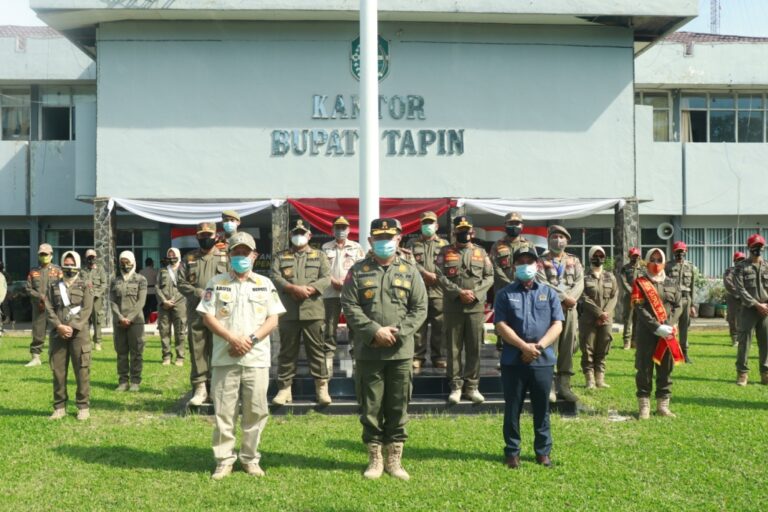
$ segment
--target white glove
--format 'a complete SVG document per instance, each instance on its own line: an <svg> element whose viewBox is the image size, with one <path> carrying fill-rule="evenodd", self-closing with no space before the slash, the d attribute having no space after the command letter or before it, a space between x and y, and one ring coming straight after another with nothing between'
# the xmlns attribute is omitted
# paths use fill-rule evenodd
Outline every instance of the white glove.
<svg viewBox="0 0 768 512"><path fill-rule="evenodd" d="M660 325L654 332L654 334L660 337L665 338L669 337L673 332L673 328L672 326L664 325Z"/></svg>

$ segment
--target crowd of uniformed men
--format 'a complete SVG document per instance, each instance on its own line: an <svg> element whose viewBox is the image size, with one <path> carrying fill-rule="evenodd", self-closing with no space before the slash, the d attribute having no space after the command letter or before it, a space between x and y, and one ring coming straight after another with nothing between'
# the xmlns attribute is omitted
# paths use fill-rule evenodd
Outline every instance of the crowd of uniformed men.
<svg viewBox="0 0 768 512"><path fill-rule="evenodd" d="M319 406L331 404L328 383L332 376L340 314L344 313L355 363L355 381L369 463L364 476L375 479L385 471L398 478L409 478L400 463L413 375L430 362L435 369L445 369L450 386L449 403L485 401L480 391L480 355L485 336L485 302L493 286L506 406L504 432L508 467L519 466L519 413L527 390L534 402L537 462L548 465L551 446L547 403L554 400L578 401L572 387L573 357L580 348L586 389L606 388L606 360L611 346L614 311L620 299L624 304L624 349L636 348L636 385L640 419L649 417L653 375L655 370L657 413L670 417L671 371L676 362L689 362L688 328L693 315L696 269L686 258L686 243L673 244L673 261L668 262L662 249L651 249L643 262L638 248L629 249L627 263L614 274L604 269L607 253L601 246L590 247L586 267L566 249L572 237L562 225L548 226L548 248L541 256L523 234L523 217L514 211L505 217L505 234L488 252L475 242L472 218L460 215L453 220L453 244L438 235L438 216L433 212L422 213L420 234L402 246L402 226L396 218L376 219L371 225L368 254L350 236L350 223L342 215L333 221L333 239L318 249L311 246L312 229L300 219L290 228L290 248L274 255L269 279L251 271L256 255L254 238L239 230L240 216L234 211L222 212L223 236L217 236L216 222L201 222L197 228L198 248L182 256L177 248L169 248L159 272L150 265L138 274L133 252L121 252L116 275L110 282L93 249L86 250L84 266L75 251L64 252L60 266L52 262L53 248L47 243L39 247L39 265L28 273L28 290L34 307L30 366L40 366L47 328L50 332L49 360L54 379L54 420L66 416L68 360L77 378L77 419L89 419L89 372L92 346L89 326L93 326L93 350L101 350L105 301L112 312L119 391L140 391L148 294L155 302L162 345L162 364L183 366L186 354L190 360L191 406L213 400L216 417L214 436L215 480L230 474L234 460L234 427L238 396L252 405L243 409L243 445L239 458L250 475L262 476L257 445L266 421L270 331L279 329L278 390L271 403L280 406L292 401L292 386L302 339ZM749 256L737 252L724 277L732 342L737 347L737 385L748 384L747 361L753 330L758 341L761 382L768 385L768 268L761 256L766 240L755 234L748 239Z"/></svg>

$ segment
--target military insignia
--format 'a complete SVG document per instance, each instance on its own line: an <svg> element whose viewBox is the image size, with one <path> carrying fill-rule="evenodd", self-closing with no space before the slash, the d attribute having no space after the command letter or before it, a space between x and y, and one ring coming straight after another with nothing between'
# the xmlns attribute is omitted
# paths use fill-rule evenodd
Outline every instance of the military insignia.
<svg viewBox="0 0 768 512"><path fill-rule="evenodd" d="M206 289L203 298L203 300L207 302L210 301L213 295L213 290L209 288L210 289Z"/></svg>
<svg viewBox="0 0 768 512"><path fill-rule="evenodd" d="M220 292L218 296L219 300L227 303L232 301L232 296L230 292Z"/></svg>
<svg viewBox="0 0 768 512"><path fill-rule="evenodd" d="M448 262L451 261L459 261L461 256L457 253L452 251L451 252L447 252L444 257L444 261Z"/></svg>
<svg viewBox="0 0 768 512"><path fill-rule="evenodd" d="M406 294L404 290L399 290L399 296L401 297L405 297Z"/></svg>
<svg viewBox="0 0 768 512"><path fill-rule="evenodd" d="M366 265L364 265L362 269L365 273L366 272L370 271L370 266Z"/></svg>
<svg viewBox="0 0 768 512"><path fill-rule="evenodd" d="M402 280L400 279L395 279L393 283L396 286L402 286Z"/></svg>
<svg viewBox="0 0 768 512"><path fill-rule="evenodd" d="M286 277L291 277L293 274L293 268L284 268L283 271L283 275Z"/></svg>
<svg viewBox="0 0 768 512"><path fill-rule="evenodd" d="M230 313L230 309L227 307L222 307L219 311L219 316L225 317L223 316L229 316Z"/></svg>
<svg viewBox="0 0 768 512"><path fill-rule="evenodd" d="M458 273L458 268L456 267L451 267L446 269L446 274L450 277L456 276Z"/></svg>
<svg viewBox="0 0 768 512"><path fill-rule="evenodd" d="M547 295L545 294L540 294L538 298L539 301L546 301L547 299Z"/></svg>
<svg viewBox="0 0 768 512"><path fill-rule="evenodd" d="M403 284L404 287L410 289L411 287L411 282L409 281L404 281Z"/></svg>
<svg viewBox="0 0 768 512"><path fill-rule="evenodd" d="M374 297L374 291L369 289L364 292L364 296L366 299L370 299Z"/></svg>
<svg viewBox="0 0 768 512"><path fill-rule="evenodd" d="M398 269L400 272L404 272L407 271L407 266L403 264L401 264Z"/></svg>
<svg viewBox="0 0 768 512"><path fill-rule="evenodd" d="M363 286L367 287L372 286L375 284L373 280L367 280L363 282Z"/></svg>

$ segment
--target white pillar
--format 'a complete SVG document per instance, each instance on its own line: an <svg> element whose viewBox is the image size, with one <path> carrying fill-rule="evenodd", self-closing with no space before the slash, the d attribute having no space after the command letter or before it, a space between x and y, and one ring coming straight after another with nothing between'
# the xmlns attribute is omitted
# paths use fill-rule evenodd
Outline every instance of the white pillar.
<svg viewBox="0 0 768 512"><path fill-rule="evenodd" d="M378 0L360 0L360 90L361 132L359 182L359 216L360 242L366 251L369 247L367 241L371 221L379 216L379 139L378 106L378 45L377 8Z"/></svg>

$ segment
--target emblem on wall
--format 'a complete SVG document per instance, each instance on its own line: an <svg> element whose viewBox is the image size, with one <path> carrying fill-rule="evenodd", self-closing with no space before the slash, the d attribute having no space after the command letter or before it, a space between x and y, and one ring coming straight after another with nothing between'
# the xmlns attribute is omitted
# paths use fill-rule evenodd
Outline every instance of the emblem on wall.
<svg viewBox="0 0 768 512"><path fill-rule="evenodd" d="M378 77L379 81L383 80L388 74L390 57L389 52L389 43L379 35L378 40ZM356 80L360 81L360 55L361 51L360 44L360 36L352 40L350 59L351 72Z"/></svg>

